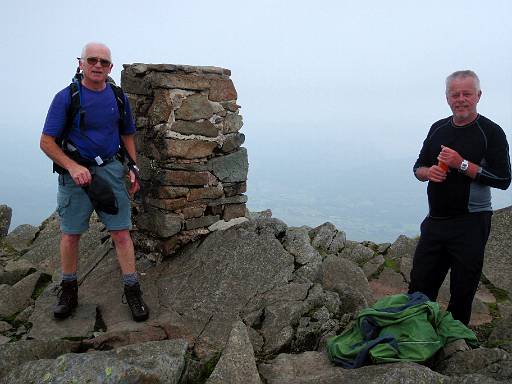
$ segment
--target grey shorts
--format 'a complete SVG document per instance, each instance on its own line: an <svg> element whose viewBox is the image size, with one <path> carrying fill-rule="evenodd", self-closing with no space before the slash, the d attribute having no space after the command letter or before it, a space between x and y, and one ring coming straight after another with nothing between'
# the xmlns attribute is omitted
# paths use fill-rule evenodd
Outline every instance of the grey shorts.
<svg viewBox="0 0 512 384"><path fill-rule="evenodd" d="M89 223L90 217L94 209L87 195L83 189L74 182L69 174L59 175L59 182L57 198L57 209L60 219L60 228L63 233L70 234L83 234L89 227ZM131 217L131 204L125 182L126 168L120 161L114 160L101 167L96 166L92 167L92 172L98 174L109 182L117 200L119 210L116 215L111 215L104 212L98 212L98 216L109 231L116 230L128 230L132 228Z"/></svg>

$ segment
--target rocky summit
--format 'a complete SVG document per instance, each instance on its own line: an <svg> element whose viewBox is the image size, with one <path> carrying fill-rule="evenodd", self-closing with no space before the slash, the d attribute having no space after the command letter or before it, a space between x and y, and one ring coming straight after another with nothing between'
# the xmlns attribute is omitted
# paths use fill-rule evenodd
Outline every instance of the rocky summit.
<svg viewBox="0 0 512 384"><path fill-rule="evenodd" d="M471 327L479 337L480 347L472 350L462 343L448 345L426 364L398 363L366 366L355 370L342 369L329 362L325 350L326 338L340 333L348 327L358 311L386 295L406 292L416 240L401 236L392 244L377 244L370 241L356 242L347 239L344 232L329 222L315 228L289 226L269 213L247 214L248 220L224 230L217 230L188 244L172 255L164 258L137 252L137 260L145 300L151 308L150 320L142 323L132 322L128 305L122 303L121 276L109 234L93 215L89 231L82 238L79 265L79 305L71 318L56 321L51 314L59 282L59 232L57 216L52 215L38 227L23 225L8 233L11 210L0 205L0 383L305 383L449 383L512 383L512 306L510 300L512 288L510 254L512 247L512 206L495 212L480 286L473 307ZM445 281L439 299L440 305L446 307L449 297L449 281Z"/></svg>

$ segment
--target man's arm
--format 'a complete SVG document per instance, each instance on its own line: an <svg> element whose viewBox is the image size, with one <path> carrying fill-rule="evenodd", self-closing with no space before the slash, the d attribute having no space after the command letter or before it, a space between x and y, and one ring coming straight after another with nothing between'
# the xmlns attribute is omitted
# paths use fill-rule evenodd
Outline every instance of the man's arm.
<svg viewBox="0 0 512 384"><path fill-rule="evenodd" d="M134 136L134 134L130 134L126 135L121 135L121 139L123 143L125 149L133 162L137 162L136 150ZM129 193L132 195L139 191L140 187L138 181L134 173L130 168L129 174L131 186L130 185Z"/></svg>
<svg viewBox="0 0 512 384"><path fill-rule="evenodd" d="M450 148L445 146L441 146L442 148L437 160L444 162L448 167L460 170L460 167L464 159L460 156L458 152ZM480 166L474 163L468 161L468 167L464 174L472 179L476 179L477 175L481 170Z"/></svg>
<svg viewBox="0 0 512 384"><path fill-rule="evenodd" d="M134 134L130 134L128 135L121 135L121 139L125 148L129 155L132 160L136 163L137 159L136 149L135 145Z"/></svg>
<svg viewBox="0 0 512 384"><path fill-rule="evenodd" d="M54 137L44 134L41 134L40 145L41 150L53 161L68 171L76 184L81 186L89 184L91 181L91 175L88 169L80 165L66 155L56 143Z"/></svg>
<svg viewBox="0 0 512 384"><path fill-rule="evenodd" d="M485 162L482 163L482 170L477 174L476 181L480 183L504 190L508 188L511 182L511 170L509 148L505 133L498 125L497 128L494 132L495 133L488 136L488 144L485 156Z"/></svg>
<svg viewBox="0 0 512 384"><path fill-rule="evenodd" d="M443 182L447 176L447 170L439 166L439 164L436 164L429 166L431 164L430 159L429 150L429 137L433 127L431 127L429 133L424 141L418 157L413 167L414 174L417 179L421 181Z"/></svg>
<svg viewBox="0 0 512 384"><path fill-rule="evenodd" d="M488 165L483 167L468 161L468 167L464 174L477 182L497 188L506 190L510 184L511 179L510 164L508 149L508 145L504 134L502 138L502 146L497 146L489 145L485 160ZM464 159L453 149L443 146L438 158L452 168L460 169L461 164Z"/></svg>

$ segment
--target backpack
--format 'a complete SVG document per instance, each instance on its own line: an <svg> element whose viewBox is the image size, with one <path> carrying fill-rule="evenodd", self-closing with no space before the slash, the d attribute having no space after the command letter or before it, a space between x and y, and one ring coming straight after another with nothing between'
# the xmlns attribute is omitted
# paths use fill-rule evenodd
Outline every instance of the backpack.
<svg viewBox="0 0 512 384"><path fill-rule="evenodd" d="M77 125L82 133L85 133L85 127L83 123L85 116L85 112L81 107L81 92L83 75L77 68L77 71L71 82L70 87L71 104L67 112L66 123L61 135L54 140L60 148L69 156L69 152L67 149L68 140L67 139L75 121L76 120ZM109 76L105 82L113 89L119 112L119 131L120 133L124 125L125 113L126 115L124 94L121 88L115 84L115 81ZM53 161L53 173L66 174L68 171ZM121 139L120 141L120 148L119 155L123 161L127 153ZM80 163L80 158L79 154L72 156L72 158Z"/></svg>

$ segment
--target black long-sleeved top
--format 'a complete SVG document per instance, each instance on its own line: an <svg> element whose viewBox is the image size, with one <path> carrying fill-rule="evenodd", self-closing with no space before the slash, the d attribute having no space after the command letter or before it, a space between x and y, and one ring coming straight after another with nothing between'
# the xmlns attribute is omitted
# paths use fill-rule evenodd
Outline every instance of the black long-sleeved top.
<svg viewBox="0 0 512 384"><path fill-rule="evenodd" d="M508 143L504 132L501 127L481 114L474 121L464 126L455 126L451 117L440 120L432 125L424 142L418 158L413 168L414 172L420 167L429 167L438 163L437 157L441 150L441 144L456 151L465 159L478 165L482 168L474 180L464 174L451 169L445 181L440 183L429 181L427 189L430 217L450 217L473 212L492 211L490 187L506 190L511 183L511 172Z"/></svg>

